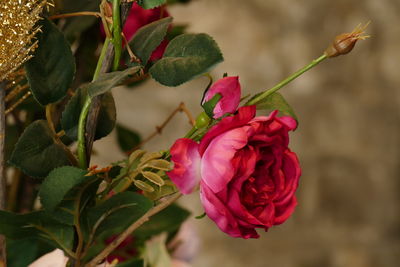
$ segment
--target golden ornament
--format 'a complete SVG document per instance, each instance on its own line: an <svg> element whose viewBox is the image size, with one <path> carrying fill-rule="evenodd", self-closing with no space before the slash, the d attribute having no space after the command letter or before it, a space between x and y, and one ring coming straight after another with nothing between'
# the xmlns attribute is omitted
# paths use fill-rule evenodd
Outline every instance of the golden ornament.
<svg viewBox="0 0 400 267"><path fill-rule="evenodd" d="M46 0L1 0L0 7L0 82L6 79L10 74L21 66L25 62L33 56L31 54L37 46L37 41L34 41L34 36L41 29L35 25L40 18L40 15L47 2Z"/></svg>

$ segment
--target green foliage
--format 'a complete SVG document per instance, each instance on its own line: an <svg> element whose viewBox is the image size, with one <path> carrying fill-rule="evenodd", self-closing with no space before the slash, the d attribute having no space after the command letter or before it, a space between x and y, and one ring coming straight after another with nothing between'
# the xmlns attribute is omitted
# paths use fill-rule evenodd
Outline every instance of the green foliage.
<svg viewBox="0 0 400 267"><path fill-rule="evenodd" d="M119 146L120 147L122 151L127 152L138 145L141 141L141 138L139 134L121 125L117 124L116 129L117 135L117 139Z"/></svg>
<svg viewBox="0 0 400 267"><path fill-rule="evenodd" d="M152 53L160 44L163 40L166 35L169 26L172 21L172 17L167 17L146 25L138 30L133 37L129 44L132 50L136 56L140 59L143 66L146 65ZM125 62L129 62L129 56L127 53L125 57Z"/></svg>
<svg viewBox="0 0 400 267"><path fill-rule="evenodd" d="M166 35L166 39L169 41L170 41L176 37L180 35L184 34L188 26L189 25L183 24L177 24L179 25L173 24L168 31Z"/></svg>
<svg viewBox="0 0 400 267"><path fill-rule="evenodd" d="M85 176L87 173L87 171L70 166L65 166L60 168L54 169L44 180L42 184L40 189L39 194L43 207L47 210L51 211L55 209L61 202L64 198L68 192L76 186L82 183L91 179L91 177Z"/></svg>
<svg viewBox="0 0 400 267"><path fill-rule="evenodd" d="M279 92L275 92L264 99L259 103L256 104L256 108L259 110L269 110L267 111L277 110L281 112L282 114L290 116L296 120L297 122L297 117L293 109L292 108L285 99Z"/></svg>
<svg viewBox="0 0 400 267"><path fill-rule="evenodd" d="M49 128L47 122L43 120L37 120L28 126L20 137L10 158L9 162L20 169L29 176L36 177L46 177L51 170L65 165L69 165L69 160L61 144L57 143L52 132Z"/></svg>
<svg viewBox="0 0 400 267"><path fill-rule="evenodd" d="M175 204L168 207L159 213L153 216L151 220L147 222L135 231L135 236L144 238L148 238L152 236L160 234L164 232L172 233L178 230L181 224L187 219L190 214L190 212L183 208Z"/></svg>
<svg viewBox="0 0 400 267"><path fill-rule="evenodd" d="M209 101L205 102L202 106L207 115L211 118L215 117L214 116L214 109L217 104L222 97L222 95L218 93L214 95Z"/></svg>
<svg viewBox="0 0 400 267"><path fill-rule="evenodd" d="M73 140L77 140L78 128L78 124L81 111L84 104L85 98L87 95L87 90L84 88L79 88L75 94L70 100L62 113L61 122L62 127L69 138ZM116 109L114 99L111 93L107 92L102 96L97 126L95 136L95 140L97 140L108 135L113 129L115 125L116 121Z"/></svg>
<svg viewBox="0 0 400 267"><path fill-rule="evenodd" d="M55 248L35 238L24 238L26 239L16 240L8 239L6 243L7 253L7 262L8 266L15 267L26 267L39 257L49 252Z"/></svg>
<svg viewBox="0 0 400 267"><path fill-rule="evenodd" d="M143 260L141 259L131 259L133 260L129 260L116 265L118 267L141 267L145 266Z"/></svg>
<svg viewBox="0 0 400 267"><path fill-rule="evenodd" d="M25 65L26 73L32 92L34 96L40 104L45 105L56 102L65 96L68 89L72 82L75 72L75 62L69 45L62 34L53 23L46 19L43 19L40 24L42 33L36 35L39 42L38 47L35 51L33 58L28 61Z"/></svg>
<svg viewBox="0 0 400 267"><path fill-rule="evenodd" d="M219 48L215 41L208 34L182 34L173 39L166 48L163 58L156 62L150 69L150 73L153 78L160 83L167 86L176 86L193 79L209 70L218 63L223 62L223 57Z"/></svg>
<svg viewBox="0 0 400 267"><path fill-rule="evenodd" d="M145 9L151 9L157 7L166 3L166 0L138 0L137 3L142 7Z"/></svg>
<svg viewBox="0 0 400 267"><path fill-rule="evenodd" d="M52 244L54 246L67 250L71 250L73 245L74 235L74 230L72 226L66 225L58 222L47 216L45 212L41 211L18 215L18 214L2 211L0 211L0 233L6 236L7 238L15 240L29 238L41 239Z"/></svg>
<svg viewBox="0 0 400 267"><path fill-rule="evenodd" d="M135 74L140 71L141 67L139 66L134 66L132 67L127 69L123 71L117 71L109 73L102 74L102 75L98 77L98 79L90 83L86 84L81 87L82 88L86 89L90 97L92 97L103 94L109 91L113 88L118 85L129 76Z"/></svg>
<svg viewBox="0 0 400 267"><path fill-rule="evenodd" d="M115 195L106 201L88 211L87 217L87 225L91 232L95 232L97 236L109 236L123 230L149 210L153 205L152 201L143 196L133 192L128 191L121 193Z"/></svg>

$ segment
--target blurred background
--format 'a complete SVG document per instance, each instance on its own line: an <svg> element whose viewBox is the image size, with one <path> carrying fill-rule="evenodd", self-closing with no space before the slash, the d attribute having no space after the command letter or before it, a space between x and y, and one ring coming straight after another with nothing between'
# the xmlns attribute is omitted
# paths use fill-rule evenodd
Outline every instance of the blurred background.
<svg viewBox="0 0 400 267"><path fill-rule="evenodd" d="M351 31L357 24L372 21L366 32L372 37L356 44L356 48L348 55L326 61L281 90L296 112L300 122L299 128L291 136L291 147L299 156L303 171L297 195L299 204L293 216L284 224L271 229L257 240L233 239L224 234L207 218L190 221L200 239L199 251L193 262L194 267L244 266L265 267L398 267L400 260L400 81L400 26L400 1L396 0L310 0L306 1L292 0L196 0L187 5L172 6L169 11L177 24L188 24L188 31L207 33L214 37L224 54L225 60L211 73L216 80L225 73L240 76L243 94L254 93L268 88L320 55L337 34ZM135 89L119 88L113 90L115 98L119 123L137 131L145 138L183 101L194 114L200 113L199 101L208 82L204 77L175 88L163 87L150 80ZM170 147L175 139L183 136L190 127L184 115L180 114L165 128L162 134L146 145L148 150ZM109 137L96 142L97 155L92 162L104 165L123 157L122 153L115 150L114 138ZM195 216L203 213L198 194L182 197L181 201Z"/></svg>

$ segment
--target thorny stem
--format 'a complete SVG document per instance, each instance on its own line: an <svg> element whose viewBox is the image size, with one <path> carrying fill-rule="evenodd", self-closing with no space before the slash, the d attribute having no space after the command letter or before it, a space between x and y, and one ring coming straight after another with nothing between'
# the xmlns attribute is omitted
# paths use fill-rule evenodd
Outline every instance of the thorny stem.
<svg viewBox="0 0 400 267"><path fill-rule="evenodd" d="M148 142L157 135L162 133L162 131L166 126L178 112L184 112L188 118L191 125L194 126L195 124L195 120L191 113L183 102L182 101L179 105L167 118L160 126L156 126L156 130L141 142L137 145L127 152L127 154L130 154L137 149L143 145Z"/></svg>
<svg viewBox="0 0 400 267"><path fill-rule="evenodd" d="M176 193L171 196L145 213L143 216L133 223L122 233L102 251L94 258L87 264L84 266L89 267L95 267L98 263L102 261L115 249L130 235L138 228L150 219L154 215L160 212L173 203L183 195L180 193Z"/></svg>
<svg viewBox="0 0 400 267"><path fill-rule="evenodd" d="M115 53L113 65L113 71L114 71L118 70L121 54L122 56L122 34L121 25L120 4L120 0L114 0L113 3L113 39L112 39L115 51Z"/></svg>
<svg viewBox="0 0 400 267"><path fill-rule="evenodd" d="M96 68L94 75L92 80L95 81L97 79L101 72L102 63L103 63L107 50L110 43L110 38L106 38L103 45L101 52Z"/></svg>
<svg viewBox="0 0 400 267"><path fill-rule="evenodd" d="M254 98L249 100L245 105L252 105L256 104L260 102L264 99L292 81L301 75L317 65L324 60L327 59L327 55L323 54L318 58L314 60L310 63L290 76L279 83L273 87L262 93Z"/></svg>
<svg viewBox="0 0 400 267"><path fill-rule="evenodd" d="M78 160L80 168L87 168L88 164L87 160L86 147L86 134L85 136L86 124L87 118L92 100L88 94L85 99L85 102L83 107L79 118L78 131ZM110 42L110 38L106 38L102 48L101 52L96 68L94 75L92 80L94 81L99 77L105 56L109 46Z"/></svg>

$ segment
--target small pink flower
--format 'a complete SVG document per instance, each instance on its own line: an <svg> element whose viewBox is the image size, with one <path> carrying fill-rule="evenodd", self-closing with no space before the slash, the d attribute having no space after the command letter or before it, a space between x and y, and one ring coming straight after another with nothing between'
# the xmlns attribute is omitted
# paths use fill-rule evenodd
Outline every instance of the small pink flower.
<svg viewBox="0 0 400 267"><path fill-rule="evenodd" d="M212 85L207 91L204 98L203 103L208 101L212 99L218 92L222 97L213 110L214 116L212 116L216 119L221 117L227 113L234 113L237 109L239 105L240 101L241 93L241 87L239 81L239 77L226 77L219 80Z"/></svg>
<svg viewBox="0 0 400 267"><path fill-rule="evenodd" d="M170 150L171 158L175 165L174 169L167 174L184 195L194 191L199 183L201 201L206 213L218 226L221 230L233 237L252 238L259 238L255 228L263 228L267 230L274 225L280 224L287 220L293 212L297 203L295 193L301 172L297 156L288 147L289 139L288 132L296 128L296 121L289 116L277 117L277 111L272 112L269 116L263 116L255 117L256 106L246 106L239 109L236 115L224 118L207 132L199 144L190 139L183 138L177 140Z"/></svg>

